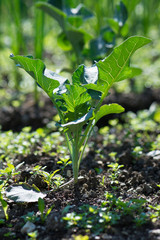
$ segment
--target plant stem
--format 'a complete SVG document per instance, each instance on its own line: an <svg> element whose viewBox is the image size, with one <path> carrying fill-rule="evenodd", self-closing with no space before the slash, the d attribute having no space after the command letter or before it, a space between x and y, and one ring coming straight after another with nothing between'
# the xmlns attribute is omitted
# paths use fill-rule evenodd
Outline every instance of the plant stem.
<svg viewBox="0 0 160 240"><path fill-rule="evenodd" d="M74 176L74 183L76 184L78 180L78 176L79 166L78 162L79 158L79 149L78 145L79 137L79 133L77 129L76 132L74 134L74 142L72 144L73 151L72 152L72 157L71 155L72 159L73 174Z"/></svg>

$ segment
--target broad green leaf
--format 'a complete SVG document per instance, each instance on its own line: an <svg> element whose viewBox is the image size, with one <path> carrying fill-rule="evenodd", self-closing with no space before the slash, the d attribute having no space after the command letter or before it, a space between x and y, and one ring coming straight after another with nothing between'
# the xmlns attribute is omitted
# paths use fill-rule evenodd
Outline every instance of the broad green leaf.
<svg viewBox="0 0 160 240"><path fill-rule="evenodd" d="M117 104L113 103L112 104L106 105L101 106L99 110L96 114L95 118L95 122L96 122L103 117L109 114L120 113L124 111L125 109L121 106Z"/></svg>
<svg viewBox="0 0 160 240"><path fill-rule="evenodd" d="M68 23L72 26L76 28L78 28L83 24L83 20L81 16L68 16L66 21L68 21Z"/></svg>
<svg viewBox="0 0 160 240"><path fill-rule="evenodd" d="M64 128L70 128L70 130L74 132L75 130L81 128L91 117L92 119L93 114L93 110L91 109L89 112L82 117L74 121L69 122L65 124L61 124L60 126Z"/></svg>
<svg viewBox="0 0 160 240"><path fill-rule="evenodd" d="M59 90L59 88L62 88L63 84L68 80L59 75L47 69L42 61L38 59L33 59L29 57L19 56L12 56L11 54L11 59L13 59L19 67L23 68L28 74L32 76L40 86L49 96L52 100L53 94L53 90L55 92Z"/></svg>
<svg viewBox="0 0 160 240"><path fill-rule="evenodd" d="M48 3L42 2L38 2L34 5L36 5L36 7L42 10L48 14L56 20L62 28L63 30L65 25L65 20L67 16L64 12L52 5Z"/></svg>
<svg viewBox="0 0 160 240"><path fill-rule="evenodd" d="M136 76L141 74L142 72L142 70L138 68L128 67L126 66L122 72L121 71L120 77L115 81L118 82L122 80L131 78L132 78Z"/></svg>
<svg viewBox="0 0 160 240"><path fill-rule="evenodd" d="M134 36L129 38L125 41L119 46L115 48L114 49L112 53L106 58L95 64L97 65L99 72L99 76L98 85L103 86L104 92L111 87L114 82L127 78L128 78L128 72L125 77L124 71L125 73L125 69L126 65L128 68L128 63L130 58L135 51L143 46L147 44L152 41L150 39L138 36Z"/></svg>
<svg viewBox="0 0 160 240"><path fill-rule="evenodd" d="M73 74L72 77L72 83L75 84L81 85L88 89L87 92L91 97L93 99L99 100L101 95L100 89L98 87L96 83L97 83L98 79L98 69L96 65L90 66L92 67L87 67L84 65L80 65Z"/></svg>
<svg viewBox="0 0 160 240"><path fill-rule="evenodd" d="M90 95L86 92L86 89L80 86L76 85L68 85L66 86L68 90L68 92L64 94L63 95L63 100L64 100L66 104L64 105L67 107L68 111L73 112L75 112L77 107L87 102L91 99Z"/></svg>
<svg viewBox="0 0 160 240"><path fill-rule="evenodd" d="M80 65L75 71L72 76L72 80L73 84L82 84L84 86L87 84L93 83L91 84L96 84L98 79L98 69L96 65L90 66L92 67L87 67L84 65Z"/></svg>
<svg viewBox="0 0 160 240"><path fill-rule="evenodd" d="M14 201L15 202L38 202L39 197L40 198L43 198L47 195L45 194L40 192L36 189L32 187L27 184L19 184L15 185L11 185L13 186L7 188L5 192L7 198Z"/></svg>

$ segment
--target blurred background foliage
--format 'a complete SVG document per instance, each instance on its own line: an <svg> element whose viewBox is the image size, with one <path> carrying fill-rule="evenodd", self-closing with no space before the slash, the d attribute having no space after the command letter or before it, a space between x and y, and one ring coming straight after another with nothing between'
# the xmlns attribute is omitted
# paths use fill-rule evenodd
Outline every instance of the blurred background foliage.
<svg viewBox="0 0 160 240"><path fill-rule="evenodd" d="M160 33L160 0L154 0L150 1L146 0L81 0L45 0L41 1L33 0L0 0L0 97L0 107L15 99L24 99L24 94L33 92L36 103L39 98L38 94L39 90L32 79L21 70L17 70L14 64L9 58L9 54L20 55L30 55L43 60L49 69L68 77L76 68L80 64L90 65L108 55L112 49L128 37L134 35L140 35L148 37L152 39L152 43L142 49L140 55L138 52L132 59L132 64L143 69L143 74L137 77L133 84L132 80L124 81L116 87L116 91L125 92L132 92L130 91L141 92L146 87L160 87L160 43L159 39Z"/></svg>

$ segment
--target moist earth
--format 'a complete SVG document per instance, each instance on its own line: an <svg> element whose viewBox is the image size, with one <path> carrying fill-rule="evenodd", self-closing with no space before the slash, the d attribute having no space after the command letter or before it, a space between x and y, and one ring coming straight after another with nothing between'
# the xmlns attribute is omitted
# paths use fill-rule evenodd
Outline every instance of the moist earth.
<svg viewBox="0 0 160 240"><path fill-rule="evenodd" d="M135 144L135 133L130 134L127 139L125 129L115 133L117 138L121 144L111 143L106 145L103 143L104 137L97 132L89 141L92 145L82 162L80 169L80 175L84 177L80 180L76 186L71 184L61 189L55 190L51 189L48 191L47 186L43 179L38 175L34 175L30 173L34 166L38 165L42 166L46 166L46 171L50 172L59 168L57 162L59 156L51 156L47 154L35 155L32 153L26 156L18 154L13 162L17 165L22 162L25 162L21 167L21 172L18 177L18 181L36 185L42 191L48 192L45 199L46 210L54 204L54 207L43 224L40 220L34 223L38 231L38 235L37 239L42 240L58 240L62 239L65 240L74 239L74 235L88 235L89 239L126 240L156 240L160 239L160 220L153 222L148 219L143 225L136 226L131 216L127 215L122 218L118 223L112 225L108 224L104 230L96 235L91 229L86 232L83 228L79 228L75 226L71 228L67 228L65 221L61 221L63 210L66 206L71 206L72 211L79 212L79 207L85 204L100 207L102 202L106 200L104 195L106 191L113 194L118 198L120 197L125 201L142 198L147 200L146 211L149 204L154 205L159 204L160 196L160 191L157 185L160 184L160 157L148 156L145 137L141 139L141 145L144 145L144 153L139 156L133 156L132 151ZM1 109L0 121L2 125L3 130L13 129L15 131L19 130L26 125L31 125L33 129L41 126L45 126L53 117L56 113L50 101L45 99L45 104L43 110L36 115L33 102L26 102L21 108L9 110L9 108L5 111ZM0 230L0 239L30 239L20 232L25 223L22 217L29 212L38 212L38 203L29 203L19 204L7 200L9 207L8 213L9 217L7 224L2 224ZM125 95L121 98L115 94L110 97L109 101L117 102L117 98L119 99L118 103L125 107L123 103L130 103L129 110L139 110L150 106L153 101L160 101L157 90L157 95L149 90L145 90L149 92L148 96L154 96L154 100L150 101L144 101L144 107L140 99L146 96L135 98L134 94L129 96ZM107 164L113 163L113 158L108 154L116 151L119 164L124 165L117 177L118 183L114 189L110 177L111 171ZM73 173L70 165L65 168L63 175L68 182L72 177L68 176L68 172ZM154 140L160 132L157 131L148 133ZM10 231L13 235L4 237ZM97 153L101 148L102 157ZM105 123L100 123L101 127ZM11 180L10 185L14 184ZM137 100L137 109L135 106ZM7 121L4 125L5 120Z"/></svg>

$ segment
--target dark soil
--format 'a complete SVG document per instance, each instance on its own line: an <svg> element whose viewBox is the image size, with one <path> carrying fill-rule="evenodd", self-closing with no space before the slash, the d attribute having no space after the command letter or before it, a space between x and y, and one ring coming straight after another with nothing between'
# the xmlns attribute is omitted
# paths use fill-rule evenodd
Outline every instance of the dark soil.
<svg viewBox="0 0 160 240"><path fill-rule="evenodd" d="M92 229L87 233L82 229L75 227L68 229L65 223L61 221L62 211L66 206L71 205L72 207L72 211L78 211L78 207L84 204L88 204L98 206L105 200L104 193L107 191L114 194L117 197L122 197L123 201L128 201L131 199L136 199L143 198L153 205L159 204L160 196L160 192L157 186L160 182L160 157L155 159L144 154L138 158L133 156L131 152L134 145L134 134L128 139L122 140L126 131L122 131L117 137L121 142L120 146L113 143L103 147L103 137L100 135L93 136L91 140L94 144L82 162L80 169L80 175L85 176L78 184L75 189L74 185L73 185L54 191L49 191L45 199L46 209L54 204L54 208L43 224L40 220L35 224L39 234L37 239L42 240L65 240L74 239L72 235L88 235L90 239L138 240L158 240L160 236L159 230L160 228L160 222L159 220L153 223L149 220L140 227L136 227L131 216L126 216L118 222L118 224L106 227L104 231L97 235L92 233ZM22 156L20 155L16 157L15 166L24 160L24 164L21 168L21 173L19 177L19 181L23 182L25 181L31 185L34 184L43 191L47 191L47 187L42 178L36 175L31 175L30 172L34 166L38 164L42 166L47 166L46 170L51 171L59 167L57 163L58 158L43 154L39 156L34 155ZM0 231L0 239L14 239L11 237L4 237L4 234L9 231L15 234L15 239L27 239L25 235L21 233L22 226L24 225L24 221L21 217L28 213L33 211L37 213L38 209L37 203L17 204L9 201L9 221L7 225L1 226ZM117 152L117 156L119 159L119 163L124 165L118 177L119 182L117 190L113 190L109 176L109 169L107 165L114 161L107 155L111 152ZM67 166L64 173L65 178L69 180L67 176L67 170L71 171L71 166ZM101 148L104 157L100 157L95 151ZM105 176L105 181L103 187L100 183L102 180L103 176ZM159 132L155 133L151 133L153 140ZM95 170L97 167L103 171L99 174ZM145 151L145 139L143 139L144 149Z"/></svg>
<svg viewBox="0 0 160 240"><path fill-rule="evenodd" d="M39 106L39 108L34 104L34 100L32 95L28 95L25 100L20 107L16 108L11 105L0 109L0 124L4 132L11 129L14 131L20 131L23 127L27 126L31 126L33 130L34 130L40 127L44 127L47 123L53 119L57 112L49 98L45 96L41 96L40 102L43 103L43 106ZM104 103L117 103L123 106L126 112L129 111L137 112L138 110L147 109L150 107L153 102L160 103L160 89L156 89L146 88L143 92L139 94L135 93L121 94L123 93L117 93L113 91L111 93L106 99ZM101 119L98 123L99 127L105 126L108 120L116 116L114 115L110 115ZM116 115L119 119L121 115Z"/></svg>
<svg viewBox="0 0 160 240"><path fill-rule="evenodd" d="M76 227L67 228L65 222L61 221L62 211L66 206L71 205L73 211L79 211L78 207L84 204L88 204L96 206L100 206L105 199L104 194L107 191L114 194L117 198L121 196L124 201L135 199L143 198L147 200L149 204L154 205L159 204L160 196L160 191L157 185L160 184L160 158L154 158L146 154L136 157L131 154L134 146L135 133L132 133L126 140L125 135L125 130L123 130L117 135L117 139L122 143L119 145L112 143L108 144L107 146L103 145L103 136L99 135L93 136L91 140L94 144L84 159L80 167L80 174L85 178L81 180L76 187L72 184L62 189L49 191L44 199L46 206L46 210L54 204L54 207L43 224L40 220L34 223L39 234L37 240L65 240L74 239L73 235L88 235L89 239L124 240L156 240L160 239L160 219L153 223L150 219L140 227L136 227L131 217L127 215L116 224L107 226L102 232L97 235L91 229L86 233L84 229ZM25 126L31 125L33 129L44 126L52 119L56 112L49 99L44 98L45 105L39 110L35 110L35 105L30 95L20 108L7 107L0 110L0 125L2 125L2 130L6 130L11 129L15 131L19 131ZM58 157L52 157L46 154L38 155L31 154L27 156L17 155L14 164L16 165L24 161L24 165L22 165L18 181L22 182L26 182L31 185L34 184L42 191L47 191L47 185L40 176L29 174L33 167L37 165L46 166L46 171L52 171L59 168L57 164ZM2 224L0 230L0 239L29 239L26 235L21 233L22 227L25 223L22 217L29 212L38 212L38 203L20 204L8 201L9 207L9 219L8 223ZM160 94L159 90L146 89L142 95L130 94L121 95L113 93L108 100L110 102L117 102L128 110L136 111L142 109L148 108L155 101L160 102ZM119 159L119 163L124 165L120 172L118 179L119 183L117 188L113 189L109 175L110 174L108 166L113 160L108 154L112 152L116 152ZM72 172L71 166L67 166L64 172L65 181L70 180L68 176L68 171ZM141 145L144 145L144 153L147 148L145 149L147 139L141 138ZM149 133L153 140L160 132ZM96 150L102 149L103 157L100 157ZM104 175L105 179L103 186L100 184ZM105 125L106 121L98 123L100 126ZM13 235L4 237L10 231ZM96 170L99 169L102 171L98 174ZM10 184L14 183L11 180Z"/></svg>

